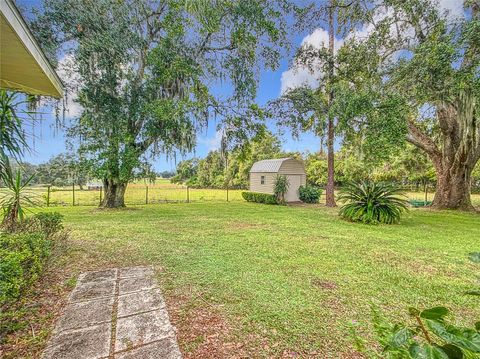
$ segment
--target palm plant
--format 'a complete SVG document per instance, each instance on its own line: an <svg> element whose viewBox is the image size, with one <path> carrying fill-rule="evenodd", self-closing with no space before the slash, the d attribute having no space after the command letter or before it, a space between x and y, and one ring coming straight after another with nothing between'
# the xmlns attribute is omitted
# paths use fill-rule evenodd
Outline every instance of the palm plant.
<svg viewBox="0 0 480 359"><path fill-rule="evenodd" d="M274 187L274 194L276 198L278 203L283 204L285 203L285 195L287 192L289 187L289 183L288 178L284 175L279 175L275 178Z"/></svg>
<svg viewBox="0 0 480 359"><path fill-rule="evenodd" d="M30 97L25 100L20 99L20 95L15 92L8 92L5 90L0 90L0 149L1 153L12 156L13 158L18 159L22 154L24 149L28 148L28 144L26 140L25 132L22 126L22 117L25 116L30 119L33 119L33 112L28 110L28 109L32 103Z"/></svg>
<svg viewBox="0 0 480 359"><path fill-rule="evenodd" d="M13 229L17 223L23 221L25 214L25 205L35 205L34 195L26 190L26 186L31 182L33 176L29 177L26 181L22 183L22 174L20 169L13 171L9 160L9 156L18 161L26 148L28 151L28 144L26 138L26 134L22 126L22 122L26 118L33 120L34 111L30 111L34 100L31 96L27 96L24 101L19 93L0 90L0 182L7 188L0 193L0 204L4 213L1 224L8 229Z"/></svg>
<svg viewBox="0 0 480 359"><path fill-rule="evenodd" d="M376 224L381 223L390 224L399 222L403 212L407 210L407 200L400 188L395 185L381 182L377 183L369 181L364 181L360 182L354 182L348 183L340 193L338 199L346 203L341 208L339 213L341 217L356 222L362 222L368 224Z"/></svg>
<svg viewBox="0 0 480 359"><path fill-rule="evenodd" d="M0 205L3 211L3 219L1 225L8 230L12 230L25 219L26 207L31 206L36 206L35 194L27 190L28 185L34 177L33 175L28 178L22 184L22 173L20 169L18 169L14 172L9 163L8 157L3 154L0 156L3 164L2 170L0 173L0 178L6 188L0 194Z"/></svg>

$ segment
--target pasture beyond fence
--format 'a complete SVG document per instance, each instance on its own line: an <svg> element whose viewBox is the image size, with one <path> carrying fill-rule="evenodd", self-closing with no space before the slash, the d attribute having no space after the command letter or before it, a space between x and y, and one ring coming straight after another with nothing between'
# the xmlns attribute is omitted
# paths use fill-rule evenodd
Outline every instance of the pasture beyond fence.
<svg viewBox="0 0 480 359"><path fill-rule="evenodd" d="M126 190L125 197L125 205L138 205L158 203L166 203L216 201L222 201L226 202L243 200L241 194L242 190L212 189L201 189L172 184L164 180L161 180L151 184L139 183L129 184ZM61 187L46 186L42 187L32 187L29 190L43 206L98 206L104 195L103 189L88 189L85 187L81 190L79 186Z"/></svg>
<svg viewBox="0 0 480 359"><path fill-rule="evenodd" d="M243 190L233 189L208 189L192 188L185 186L175 184L171 184L168 180L160 179L153 183L146 183L142 182L132 183L128 185L125 195L125 203L127 206L132 205L139 205L159 203L178 203L201 202L235 202L244 201L241 194ZM85 186L82 190L79 186L60 187L46 186L29 188L30 194L34 196L39 205L44 206L98 206L104 194L102 189L92 189L88 190ZM422 191L415 191L415 188L405 188L406 194L410 200L423 201L429 201L433 200L434 194L434 188L429 188L426 193ZM480 194L472 194L472 203L476 206L480 206ZM324 203L324 190L320 199L320 203Z"/></svg>

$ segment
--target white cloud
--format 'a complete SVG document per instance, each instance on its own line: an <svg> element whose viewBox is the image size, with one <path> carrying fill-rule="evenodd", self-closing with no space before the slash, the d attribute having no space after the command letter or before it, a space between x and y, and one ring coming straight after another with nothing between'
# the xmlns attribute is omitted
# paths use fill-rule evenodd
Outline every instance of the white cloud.
<svg viewBox="0 0 480 359"><path fill-rule="evenodd" d="M299 87L306 86L313 88L318 85L319 81L320 74L311 73L309 69L302 67L296 67L283 72L281 78L281 94L283 94L290 89L294 89Z"/></svg>
<svg viewBox="0 0 480 359"><path fill-rule="evenodd" d="M215 135L212 137L201 137L198 139L198 143L206 146L209 152L210 151L215 151L220 149L222 138L222 132L220 131L216 131Z"/></svg>
<svg viewBox="0 0 480 359"><path fill-rule="evenodd" d="M284 94L286 91L303 86L308 86L314 88L318 85L322 75L321 71L311 71L298 63L294 63L292 67L282 73L281 80L281 87L280 94ZM440 11L452 21L465 16L463 6L463 2L459 0L435 0ZM300 46L312 46L319 49L323 47L328 47L329 38L328 31L321 28L317 28L310 34L304 37ZM358 39L364 39L368 37L374 29L374 25L368 24L354 32L350 33L346 38L346 41L354 37ZM381 21L392 11L380 6L378 11L374 16L375 22ZM344 45L344 39L335 38L335 52ZM412 37L414 31L412 27L411 29L403 29L401 36L408 37ZM393 60L397 59L401 56L402 52L400 51L391 55ZM390 30L394 37L397 33L396 25L392 25Z"/></svg>
<svg viewBox="0 0 480 359"><path fill-rule="evenodd" d="M66 113L66 118L74 118L80 116L83 110L82 106L76 101L78 98L78 89L81 83L81 79L80 76L76 70L76 63L74 58L72 54L66 54L59 62L57 72L65 86L66 93L65 97Z"/></svg>
<svg viewBox="0 0 480 359"><path fill-rule="evenodd" d="M315 48L319 49L323 47L327 48L329 41L329 36L328 31L321 28L316 28L312 34L306 36L302 41L301 46L312 46ZM334 49L335 53L343 44L343 40L341 39L335 38Z"/></svg>
<svg viewBox="0 0 480 359"><path fill-rule="evenodd" d="M296 63L288 70L283 72L281 78L281 95L290 89L299 88L297 87L306 86L314 88L318 85L320 80L323 75L321 71L317 70L312 71L303 65ZM310 34L304 37L301 43L301 46L311 46L317 49L324 47L328 48L329 38L328 31L321 28L317 28ZM335 52L344 44L342 39L335 38L335 43L334 50Z"/></svg>

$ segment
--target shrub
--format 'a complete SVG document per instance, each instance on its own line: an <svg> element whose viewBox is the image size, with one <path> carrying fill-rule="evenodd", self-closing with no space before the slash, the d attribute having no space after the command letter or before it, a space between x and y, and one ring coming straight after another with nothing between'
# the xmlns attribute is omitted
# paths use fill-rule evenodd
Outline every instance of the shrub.
<svg viewBox="0 0 480 359"><path fill-rule="evenodd" d="M287 192L289 187L289 183L288 178L284 175L277 175L275 179L274 186L274 192L277 202L282 204L285 203L285 195Z"/></svg>
<svg viewBox="0 0 480 359"><path fill-rule="evenodd" d="M49 255L52 242L44 233L36 232L15 233L13 234L0 232L0 307L11 303L17 299L25 288L35 281L42 270Z"/></svg>
<svg viewBox="0 0 480 359"><path fill-rule="evenodd" d="M64 228L62 223L63 219L63 215L57 212L40 212L34 215L34 219L37 221L40 231L44 232L47 236L51 236Z"/></svg>
<svg viewBox="0 0 480 359"><path fill-rule="evenodd" d="M353 330L353 336L357 350L370 358L394 358L398 359L417 358L434 359L477 358L480 351L480 322L476 322L473 328L459 327L447 322L446 318L449 313L448 309L444 307L435 307L421 311L415 308L410 308L409 312L411 319L409 323L393 324L386 320L377 309L373 308L373 324L379 347L368 348L366 341Z"/></svg>
<svg viewBox="0 0 480 359"><path fill-rule="evenodd" d="M407 210L407 202L406 198L402 198L403 193L399 188L391 184L365 181L363 182L351 182L341 191L338 200L348 202L342 206L340 210L340 216L351 221L360 222L371 224L383 223L387 224L398 223L400 220L402 212Z"/></svg>
<svg viewBox="0 0 480 359"><path fill-rule="evenodd" d="M309 203L318 203L321 195L321 189L317 187L316 187L308 185L304 186L300 186L299 189L299 197L302 202Z"/></svg>
<svg viewBox="0 0 480 359"><path fill-rule="evenodd" d="M251 202L269 204L277 204L277 200L275 196L276 195L262 193L254 192L242 192L242 196L247 202Z"/></svg>

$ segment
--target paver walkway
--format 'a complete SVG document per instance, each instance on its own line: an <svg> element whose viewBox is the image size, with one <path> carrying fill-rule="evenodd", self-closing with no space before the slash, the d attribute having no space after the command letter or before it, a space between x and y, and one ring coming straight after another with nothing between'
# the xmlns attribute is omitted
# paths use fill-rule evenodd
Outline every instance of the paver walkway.
<svg viewBox="0 0 480 359"><path fill-rule="evenodd" d="M83 273L79 277L75 288L70 295L69 302L58 321L52 337L43 354L42 359L155 359L159 358L172 359L182 358L177 344L175 330L170 322L163 297L154 280L152 267L131 267Z"/></svg>

